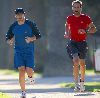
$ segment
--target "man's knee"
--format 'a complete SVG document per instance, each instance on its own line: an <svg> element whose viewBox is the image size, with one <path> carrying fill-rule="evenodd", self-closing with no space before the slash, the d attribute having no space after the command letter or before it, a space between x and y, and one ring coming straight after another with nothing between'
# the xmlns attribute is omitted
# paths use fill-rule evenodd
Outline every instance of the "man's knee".
<svg viewBox="0 0 100 98"><path fill-rule="evenodd" d="M25 67L24 66L22 67L17 68L20 70L18 71L25 72Z"/></svg>
<svg viewBox="0 0 100 98"><path fill-rule="evenodd" d="M81 66L85 66L85 59L80 59L79 61Z"/></svg>
<svg viewBox="0 0 100 98"><path fill-rule="evenodd" d="M28 67L26 67L26 71L33 71L33 69Z"/></svg>
<svg viewBox="0 0 100 98"><path fill-rule="evenodd" d="M74 65L79 65L79 59L78 54L74 54L73 57L73 61Z"/></svg>

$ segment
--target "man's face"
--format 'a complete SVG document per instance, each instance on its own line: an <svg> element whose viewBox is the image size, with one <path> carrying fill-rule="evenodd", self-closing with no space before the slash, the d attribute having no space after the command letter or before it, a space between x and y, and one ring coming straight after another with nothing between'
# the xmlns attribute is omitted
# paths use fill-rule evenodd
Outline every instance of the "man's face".
<svg viewBox="0 0 100 98"><path fill-rule="evenodd" d="M15 17L17 20L18 21L23 21L25 17L26 16L22 13L19 13L15 15Z"/></svg>
<svg viewBox="0 0 100 98"><path fill-rule="evenodd" d="M79 15L81 13L82 9L80 4L78 3L74 3L72 7L73 12L75 15Z"/></svg>

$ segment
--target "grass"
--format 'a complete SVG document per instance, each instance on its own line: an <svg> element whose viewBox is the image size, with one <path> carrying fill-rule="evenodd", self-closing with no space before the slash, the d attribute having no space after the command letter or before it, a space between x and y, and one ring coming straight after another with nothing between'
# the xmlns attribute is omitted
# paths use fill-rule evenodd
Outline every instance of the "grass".
<svg viewBox="0 0 100 98"><path fill-rule="evenodd" d="M90 69L89 71L89 69L85 71L85 74L88 75L94 75L95 73L94 69Z"/></svg>
<svg viewBox="0 0 100 98"><path fill-rule="evenodd" d="M7 75L14 75L18 76L18 71L14 70L4 69L0 69L0 74Z"/></svg>
<svg viewBox="0 0 100 98"><path fill-rule="evenodd" d="M6 94L0 92L0 98L12 98L12 97Z"/></svg>
<svg viewBox="0 0 100 98"><path fill-rule="evenodd" d="M93 69L86 69L85 74L87 75L91 75L100 74L100 72L97 72Z"/></svg>
<svg viewBox="0 0 100 98"><path fill-rule="evenodd" d="M7 75L11 75L18 76L19 74L20 73L16 70L3 69L0 69L0 74ZM41 77L42 75L42 73L34 73L34 77Z"/></svg>
<svg viewBox="0 0 100 98"><path fill-rule="evenodd" d="M85 85L86 91L93 92L100 92L100 82L86 82ZM93 70L95 69L89 69L91 70L86 70L85 74L87 75L91 75L100 74L100 72L97 73ZM74 88L74 83L64 83L60 84L63 88L64 87Z"/></svg>
<svg viewBox="0 0 100 98"><path fill-rule="evenodd" d="M86 82L85 85L86 91L93 92L100 92L100 82ZM73 89L74 87L74 83L64 83L60 84L62 86L60 87L65 87L72 88Z"/></svg>

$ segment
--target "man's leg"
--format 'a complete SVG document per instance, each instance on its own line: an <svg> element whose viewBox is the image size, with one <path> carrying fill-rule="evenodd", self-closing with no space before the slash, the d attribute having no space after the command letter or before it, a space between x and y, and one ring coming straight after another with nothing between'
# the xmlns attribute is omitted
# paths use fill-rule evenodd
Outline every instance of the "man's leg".
<svg viewBox="0 0 100 98"><path fill-rule="evenodd" d="M33 74L34 72L32 68L26 67L26 72L28 76L29 77L33 77Z"/></svg>
<svg viewBox="0 0 100 98"><path fill-rule="evenodd" d="M84 42L80 42L78 45L79 57L79 62L81 75L81 81L84 81L85 73L85 59L87 52L88 47L86 41L82 41Z"/></svg>
<svg viewBox="0 0 100 98"><path fill-rule="evenodd" d="M80 91L84 91L85 89L84 83L85 75L85 60L83 59L81 59L79 60L80 64L80 69L81 75L80 79L81 77L80 82Z"/></svg>
<svg viewBox="0 0 100 98"><path fill-rule="evenodd" d="M79 61L80 63L80 67L81 77L81 81L84 81L85 73L85 60L84 59L80 59Z"/></svg>
<svg viewBox="0 0 100 98"><path fill-rule="evenodd" d="M73 72L75 84L75 89L73 89L77 91L78 89L78 82L79 70L79 59L78 54L74 54L73 57L73 66L74 64L73 68Z"/></svg>
<svg viewBox="0 0 100 98"><path fill-rule="evenodd" d="M78 82L79 69L78 66L79 68L79 58L77 54L76 53L73 57L73 66L74 64L73 69L74 81L77 82Z"/></svg>
<svg viewBox="0 0 100 98"><path fill-rule="evenodd" d="M26 98L25 83L25 67L23 66L18 68L19 72L19 81L22 92L21 98L22 96L22 98Z"/></svg>
<svg viewBox="0 0 100 98"><path fill-rule="evenodd" d="M70 56L73 61L73 73L75 85L75 90L74 88L75 91L79 90L78 78L79 74L79 61L78 50L76 46L77 43L73 41L69 41L69 42L67 46L67 51L69 55L69 58Z"/></svg>
<svg viewBox="0 0 100 98"><path fill-rule="evenodd" d="M28 76L28 80L30 83L31 84L35 83L34 82L33 75L34 72L32 68L26 67L26 72Z"/></svg>
<svg viewBox="0 0 100 98"><path fill-rule="evenodd" d="M19 72L19 80L20 86L22 91L25 91L25 67L23 66L18 68Z"/></svg>

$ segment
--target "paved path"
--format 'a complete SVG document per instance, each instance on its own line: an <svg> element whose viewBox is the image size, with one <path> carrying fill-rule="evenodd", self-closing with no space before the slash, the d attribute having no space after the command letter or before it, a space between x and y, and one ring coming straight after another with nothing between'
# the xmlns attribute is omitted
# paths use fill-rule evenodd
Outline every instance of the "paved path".
<svg viewBox="0 0 100 98"><path fill-rule="evenodd" d="M77 93L73 92L74 91L70 88L61 88L59 84L59 83L68 82L72 82L73 80L73 78L71 77L55 77L53 78L36 78L35 80L36 82L34 86L32 85L27 84L26 89L27 87L27 98L91 98L89 97L96 98L100 98L100 92L93 93L91 92L78 93L77 91ZM14 76L10 75L0 75L0 92L6 93L10 95L14 98L20 98L20 90L18 82L18 78ZM100 81L100 76L96 76L98 75L94 76L88 76L86 77L86 81Z"/></svg>

